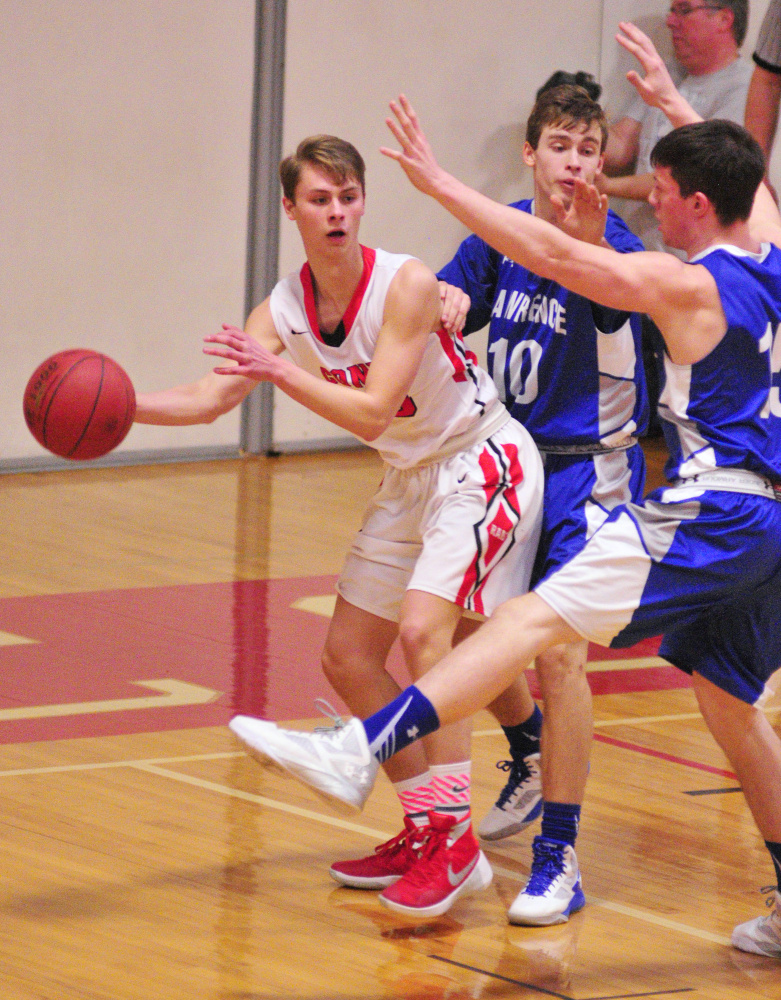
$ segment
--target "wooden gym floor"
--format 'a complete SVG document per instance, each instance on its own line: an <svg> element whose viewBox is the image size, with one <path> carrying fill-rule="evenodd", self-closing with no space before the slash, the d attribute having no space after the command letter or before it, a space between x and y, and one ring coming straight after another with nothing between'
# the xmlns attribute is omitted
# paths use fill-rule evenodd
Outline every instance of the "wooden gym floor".
<svg viewBox="0 0 781 1000"><path fill-rule="evenodd" d="M262 768L243 754L224 724L236 710L289 721L312 718L314 696L332 696L319 674L318 652L327 624L334 576L380 470L372 452L8 476L0 480L0 659L0 827L3 849L0 889L0 996L5 1000L344 1000L450 1000L553 997L577 999L690 996L695 1000L742 1000L781 997L781 963L737 952L728 945L732 925L763 912L759 887L772 882L771 865L728 765L701 722L685 677L658 659L654 642L619 654L593 647L590 655L597 724L591 774L578 849L589 905L567 923L551 930L510 927L504 913L527 875L532 829L486 851L496 874L490 889L458 901L447 916L423 923L407 921L380 907L373 894L337 888L326 872L333 859L366 853L400 828L399 808L384 777L360 817L346 822L306 790ZM494 720L481 713L473 739L475 814L482 816L504 780L493 764L505 754ZM649 482L659 482L661 445L651 441ZM775 723L779 699L771 699L767 710Z"/></svg>

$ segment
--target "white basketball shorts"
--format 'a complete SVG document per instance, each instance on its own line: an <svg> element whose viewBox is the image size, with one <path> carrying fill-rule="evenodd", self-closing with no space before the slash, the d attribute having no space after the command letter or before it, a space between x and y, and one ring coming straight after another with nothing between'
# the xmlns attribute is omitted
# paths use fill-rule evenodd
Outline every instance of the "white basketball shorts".
<svg viewBox="0 0 781 1000"><path fill-rule="evenodd" d="M440 462L403 470L386 466L383 482L368 508L337 583L337 592L349 603L389 621L397 621L405 590L414 589L440 596L478 617L490 615L501 602L527 592L540 532L543 471L540 456L528 432L512 419L489 438Z"/></svg>

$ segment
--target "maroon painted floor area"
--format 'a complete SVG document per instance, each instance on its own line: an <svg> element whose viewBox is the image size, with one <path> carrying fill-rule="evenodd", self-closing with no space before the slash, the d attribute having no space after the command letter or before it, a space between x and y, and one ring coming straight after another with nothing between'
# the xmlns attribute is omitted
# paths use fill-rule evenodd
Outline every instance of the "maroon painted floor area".
<svg viewBox="0 0 781 1000"><path fill-rule="evenodd" d="M2 673L0 709L145 697L155 693L132 682L170 678L216 690L220 696L208 704L105 711L90 710L60 717L0 721L0 743L148 732L224 724L237 711L282 721L319 715L312 701L319 696L346 710L320 673L319 656L328 625L327 618L290 607L298 598L333 593L334 576L134 589L34 597L0 599L0 631L34 640L35 644L0 646ZM629 671L605 671L590 675L594 693L687 687L689 679L671 666ZM614 651L591 647L590 660L655 655L659 641L650 640L630 650ZM401 682L405 673L399 656L393 653L392 670Z"/></svg>

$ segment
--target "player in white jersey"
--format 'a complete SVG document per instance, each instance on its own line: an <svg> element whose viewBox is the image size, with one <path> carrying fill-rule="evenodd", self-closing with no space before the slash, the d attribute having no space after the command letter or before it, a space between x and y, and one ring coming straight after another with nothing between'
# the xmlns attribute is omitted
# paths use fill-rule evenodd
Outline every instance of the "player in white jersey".
<svg viewBox="0 0 781 1000"><path fill-rule="evenodd" d="M731 762L777 871L773 912L734 928L732 942L738 948L781 959L781 741L756 701L781 660L781 408L779 401L781 362L781 218L763 182L764 160L760 147L742 127L727 121L702 122L677 93L649 39L633 26L622 23L622 43L640 58L647 77L635 76L639 92L665 109L676 128L655 146L653 204L664 240L688 254L688 263L660 253L617 254L572 239L543 221L497 204L453 178L438 165L406 99L392 106L398 120L388 119L402 151L388 150L414 183L495 248L540 273L612 308L648 311L664 335L668 381L663 396L671 421L668 438L673 444L672 485L640 503L618 506L570 561L530 593L507 603L479 630L382 711L363 721L353 719L338 731L305 737L243 717L230 723L243 739L305 780L345 801L363 801L381 760L441 725L464 717L489 703L540 651L581 636L618 646L664 632L666 656L688 673L707 725ZM536 841L530 880L512 907L519 922L538 925L564 922L584 901L573 844ZM545 713L563 714L577 739L587 698L560 698L553 691ZM578 182L576 197L607 206L596 190ZM318 761L318 777L307 768L312 758Z"/></svg>
<svg viewBox="0 0 781 1000"><path fill-rule="evenodd" d="M366 714L380 707L401 690L384 666L392 644L398 635L412 679L417 679L449 650L462 613L488 615L504 600L527 589L541 522L542 462L528 433L507 414L488 375L477 367L459 336L440 330L440 291L434 274L417 259L362 247L357 236L364 209L364 164L357 149L333 136L313 136L280 164L284 211L299 229L307 259L301 271L283 280L249 316L245 332L225 324L221 333L207 337L206 353L227 361L195 384L138 396L136 419L144 423L185 424L211 420L237 405L262 380L270 381L295 400L375 447L386 462L382 485L370 505L337 583L337 600L322 659L326 675L353 712ZM429 914L444 912L460 894L487 886L493 873L472 832L469 803L470 727L468 721L447 729L389 762L387 770L406 813L403 832L368 858L334 865L332 875L342 884L381 889L387 906Z"/></svg>

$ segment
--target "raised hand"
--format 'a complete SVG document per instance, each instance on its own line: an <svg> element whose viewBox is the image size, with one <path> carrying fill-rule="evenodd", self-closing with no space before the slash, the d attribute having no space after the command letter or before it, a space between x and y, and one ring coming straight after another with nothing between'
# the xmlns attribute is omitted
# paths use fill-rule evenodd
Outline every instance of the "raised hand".
<svg viewBox="0 0 781 1000"><path fill-rule="evenodd" d="M413 185L424 193L432 195L436 189L436 179L444 174L437 162L429 144L421 128L416 113L403 93L396 101L390 101L390 108L396 118L387 117L386 123L401 147L401 151L385 147L380 147L380 153L398 162Z"/></svg>
<svg viewBox="0 0 781 1000"><path fill-rule="evenodd" d="M609 199L607 195L601 193L595 185L587 183L580 178L576 178L573 196L570 205L566 207L558 195L553 195L550 199L557 216L557 225L566 233L574 238L597 245L601 243L604 235L607 216Z"/></svg>
<svg viewBox="0 0 781 1000"><path fill-rule="evenodd" d="M204 353L233 362L233 364L213 368L216 374L234 375L238 374L259 381L272 379L273 370L279 365L278 357L240 329L228 324L222 324L222 332L204 337L204 343L220 345L216 347L204 347Z"/></svg>
<svg viewBox="0 0 781 1000"><path fill-rule="evenodd" d="M644 101L649 105L662 108L664 103L677 96L676 87L662 59L650 38L631 22L620 22L616 40L639 61L645 74L644 79L636 70L630 70L627 74L627 79L636 89Z"/></svg>

